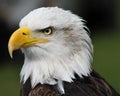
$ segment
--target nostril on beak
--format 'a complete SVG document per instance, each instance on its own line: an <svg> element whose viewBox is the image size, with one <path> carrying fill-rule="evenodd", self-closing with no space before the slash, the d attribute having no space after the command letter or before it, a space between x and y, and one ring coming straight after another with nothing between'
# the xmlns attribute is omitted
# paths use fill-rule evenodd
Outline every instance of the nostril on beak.
<svg viewBox="0 0 120 96"><path fill-rule="evenodd" d="M24 32L21 34L26 35L28 35Z"/></svg>

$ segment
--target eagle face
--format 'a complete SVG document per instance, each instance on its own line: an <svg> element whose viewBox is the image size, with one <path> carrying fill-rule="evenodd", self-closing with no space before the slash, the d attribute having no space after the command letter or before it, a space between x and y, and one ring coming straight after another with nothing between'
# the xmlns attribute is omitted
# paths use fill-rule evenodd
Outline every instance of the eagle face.
<svg viewBox="0 0 120 96"><path fill-rule="evenodd" d="M25 56L25 59L24 64L21 71L21 80L25 83L28 78L30 77L32 86L33 87L39 83L44 84L48 84L52 85L57 84L60 82L58 81L63 81L72 82L73 79L75 79L74 75L75 73L79 75L81 78L83 74L84 75L86 76L90 73L91 67L90 69L90 64L92 60L92 55L93 49L91 41L88 34L86 30L87 28L84 24L84 20L77 16L77 15L73 14L69 11L66 11L60 8L56 7L49 7L45 8L39 8L34 10L24 17L20 22L20 28L13 33L9 41L8 46L9 51L11 58L12 56L12 52L15 50L21 49ZM60 85L57 85L60 87L61 83Z"/></svg>

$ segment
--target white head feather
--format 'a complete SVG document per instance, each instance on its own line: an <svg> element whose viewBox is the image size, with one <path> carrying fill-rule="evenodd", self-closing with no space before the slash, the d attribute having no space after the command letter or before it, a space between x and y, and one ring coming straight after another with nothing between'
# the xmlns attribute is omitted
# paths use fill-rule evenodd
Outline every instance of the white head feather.
<svg viewBox="0 0 120 96"><path fill-rule="evenodd" d="M34 10L22 19L20 23L20 27L25 26L29 27L32 30L33 34L37 34L36 36L51 40L51 42L43 44L38 43L37 46L30 47L21 49L25 55L25 61L21 71L21 80L25 83L28 78L30 77L32 86L33 87L39 83L44 84L48 84L53 85L59 83L58 87L59 85L60 90L65 91L60 87L62 86L59 82L59 81L63 81L72 82L74 78L75 80L74 74L78 74L82 79L82 75L87 76L88 76L91 70L91 65L93 48L92 45L91 40L86 30L85 31L86 27L84 24L82 19L76 15L71 13L70 11L66 11L60 8L56 7L49 7L45 8L41 8ZM48 36L38 35L38 33L33 33L38 29L43 29L51 26L55 29L52 35Z"/></svg>

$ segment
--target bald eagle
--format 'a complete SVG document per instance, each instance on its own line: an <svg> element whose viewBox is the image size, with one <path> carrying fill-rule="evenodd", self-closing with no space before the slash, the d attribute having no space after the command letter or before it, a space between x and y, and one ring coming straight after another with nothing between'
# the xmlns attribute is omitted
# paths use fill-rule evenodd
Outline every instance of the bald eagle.
<svg viewBox="0 0 120 96"><path fill-rule="evenodd" d="M88 29L85 25L83 19L69 11L67 11L57 7L42 7L44 8L39 8L34 10L27 15L21 20L19 25L21 27L11 35L8 45L8 47L9 53L11 57L14 50L16 50L21 49L24 54L25 57L24 64L21 71L20 75L21 79L21 87L20 96L120 96L98 73L93 70L91 66L92 60L93 46L91 40L89 36Z"/></svg>

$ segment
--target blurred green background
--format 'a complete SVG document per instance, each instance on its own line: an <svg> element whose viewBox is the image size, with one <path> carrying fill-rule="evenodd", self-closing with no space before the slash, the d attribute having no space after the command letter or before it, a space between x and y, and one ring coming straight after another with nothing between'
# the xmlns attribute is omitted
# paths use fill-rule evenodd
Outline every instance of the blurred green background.
<svg viewBox="0 0 120 96"><path fill-rule="evenodd" d="M114 88L120 93L120 0L68 0L60 0L62 1L56 0L44 0L44 3L43 0L1 0L0 3L0 13L1 11L0 18L0 69L0 96L19 96L20 84L19 73L21 69L23 62L23 56L19 51L14 53L14 59L10 59L7 49L7 43L11 33L17 28L18 28L18 24L21 18L25 15L31 10L42 6L59 6L65 9L68 9L81 16L87 21L87 26L90 28L91 32L91 37L93 41L94 49L94 60L92 66L93 64L94 69L102 75L113 87ZM18 4L22 4L24 6L22 6ZM27 2L24 4L22 3Z"/></svg>

